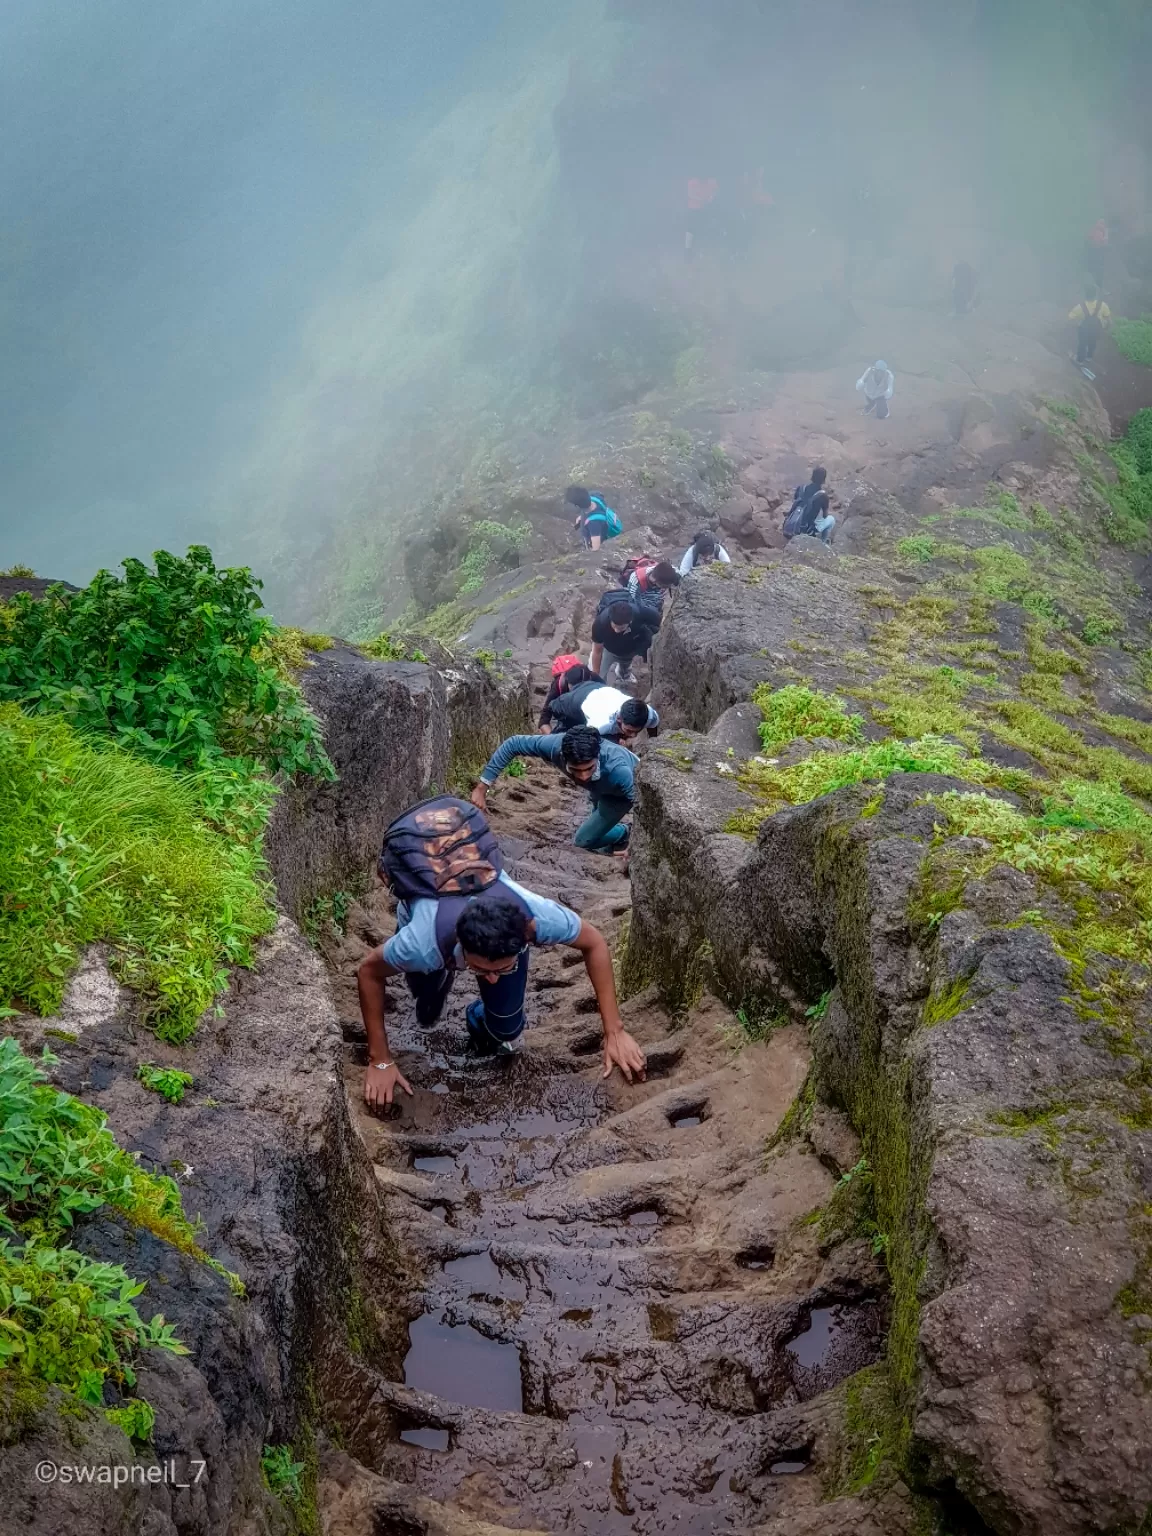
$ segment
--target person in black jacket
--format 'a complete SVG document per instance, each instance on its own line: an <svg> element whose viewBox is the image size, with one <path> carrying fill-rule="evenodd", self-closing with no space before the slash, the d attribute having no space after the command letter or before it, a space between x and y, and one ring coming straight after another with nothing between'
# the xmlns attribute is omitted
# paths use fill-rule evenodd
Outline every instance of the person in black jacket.
<svg viewBox="0 0 1152 1536"><path fill-rule="evenodd" d="M653 636L660 626L660 613L633 603L626 592L619 591L605 596L611 599L597 615L592 628L592 649L589 665L599 675L605 662L609 663L608 679L614 673L622 684L636 682L631 663L637 656L647 659Z"/></svg>
<svg viewBox="0 0 1152 1536"><path fill-rule="evenodd" d="M603 684L603 679L589 667L583 664L576 664L553 678L539 715L538 728L545 730L552 725L552 707L558 699L585 683Z"/></svg>

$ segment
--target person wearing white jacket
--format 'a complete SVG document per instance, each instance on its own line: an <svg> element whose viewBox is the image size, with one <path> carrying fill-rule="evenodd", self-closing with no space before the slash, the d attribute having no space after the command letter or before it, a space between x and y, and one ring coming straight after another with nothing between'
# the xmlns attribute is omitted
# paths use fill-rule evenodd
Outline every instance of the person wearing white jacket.
<svg viewBox="0 0 1152 1536"><path fill-rule="evenodd" d="M888 403L894 392L894 375L883 360L877 360L862 376L857 382L855 390L864 392L866 400L864 414L874 412L877 419L885 419L890 415Z"/></svg>

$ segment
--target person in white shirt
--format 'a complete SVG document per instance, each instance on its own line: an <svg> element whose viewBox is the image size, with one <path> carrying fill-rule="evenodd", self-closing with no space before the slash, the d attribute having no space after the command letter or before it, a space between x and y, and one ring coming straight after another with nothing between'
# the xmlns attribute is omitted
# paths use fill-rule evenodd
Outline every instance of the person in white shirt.
<svg viewBox="0 0 1152 1536"><path fill-rule="evenodd" d="M719 543L711 532L703 531L697 534L691 546L685 552L678 567L680 576L686 576L698 565L706 565L717 559L721 564L731 564L731 558L724 546Z"/></svg>
<svg viewBox="0 0 1152 1536"><path fill-rule="evenodd" d="M864 393L866 400L864 415L874 412L877 419L885 419L890 415L888 403L894 392L894 376L883 360L877 360L861 377L856 384L856 390Z"/></svg>

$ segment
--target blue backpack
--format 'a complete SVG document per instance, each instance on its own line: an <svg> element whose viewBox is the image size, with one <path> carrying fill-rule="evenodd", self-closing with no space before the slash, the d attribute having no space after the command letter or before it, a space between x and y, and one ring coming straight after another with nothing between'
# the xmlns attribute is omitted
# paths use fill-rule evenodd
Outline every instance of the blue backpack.
<svg viewBox="0 0 1152 1536"><path fill-rule="evenodd" d="M604 538L609 539L622 533L623 526L618 514L605 503L602 498L594 495L590 498L593 507L599 509L605 523L605 531Z"/></svg>

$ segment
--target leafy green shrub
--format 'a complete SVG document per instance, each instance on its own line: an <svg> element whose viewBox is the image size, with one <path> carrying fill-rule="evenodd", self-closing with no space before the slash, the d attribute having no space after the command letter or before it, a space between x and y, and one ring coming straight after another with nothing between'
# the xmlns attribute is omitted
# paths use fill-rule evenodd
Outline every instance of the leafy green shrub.
<svg viewBox="0 0 1152 1536"><path fill-rule="evenodd" d="M154 571L136 559L124 561L124 579L102 570L82 592L53 587L41 601L19 593L5 606L0 632L0 701L16 702L31 712L59 712L83 730L102 734L167 767L199 768L220 757L237 756L276 772L333 775L314 718L273 659L258 660L257 653L271 642L274 627L259 613L258 584L246 569L217 570L208 549L193 545L184 559L159 550Z"/></svg>
<svg viewBox="0 0 1152 1536"><path fill-rule="evenodd" d="M159 1094L172 1104L181 1104L185 1090L193 1084L194 1078L191 1074L175 1069L157 1067L153 1063L141 1062L137 1069L137 1078L146 1088Z"/></svg>
<svg viewBox="0 0 1152 1536"><path fill-rule="evenodd" d="M342 938L347 932L348 916L354 897L352 892L338 888L329 895L316 897L309 905L303 917L301 926L310 940L317 943L323 930L330 925Z"/></svg>
<svg viewBox="0 0 1152 1536"><path fill-rule="evenodd" d="M909 536L899 540L896 547L898 555L903 559L911 562L927 564L936 556L939 541L931 534L926 533Z"/></svg>
<svg viewBox="0 0 1152 1536"><path fill-rule="evenodd" d="M160 1314L144 1323L132 1303L144 1288L118 1265L93 1261L64 1242L77 1217L112 1205L132 1221L227 1275L227 1271L203 1253L182 1208L179 1190L172 1179L147 1173L115 1142L100 1111L50 1086L45 1069L55 1059L46 1051L39 1062L27 1058L11 1037L0 1042L0 1368L5 1377L8 1403L41 1394L44 1384L54 1384L85 1404L100 1405L106 1380L112 1380L126 1396L136 1384L133 1360L146 1347L188 1353ZM152 1415L147 1403L130 1397L107 1416L139 1439L151 1433Z"/></svg>
<svg viewBox="0 0 1152 1536"><path fill-rule="evenodd" d="M299 1501L302 1495L301 1476L305 1469L304 1463L294 1460L292 1446L285 1444L275 1446L266 1445L262 1453L261 1464L267 1486L275 1496L293 1503Z"/></svg>
<svg viewBox="0 0 1152 1536"><path fill-rule="evenodd" d="M763 719L758 731L765 749L778 747L798 738L828 737L834 740L855 741L860 739L863 720L859 714L850 714L841 699L806 686L790 685L774 690L766 682L753 690L752 701L760 710Z"/></svg>
<svg viewBox="0 0 1152 1536"><path fill-rule="evenodd" d="M100 940L109 944L111 966L120 979L141 992L146 1020L166 1039L185 1040L226 983L226 966L252 964L254 939L275 925L257 842L273 795L270 783L229 765L181 778L114 746L83 739L59 716L27 716L12 705L0 705L0 972L0 1006L18 1004L47 1015L59 1007L67 977L84 945Z"/></svg>
<svg viewBox="0 0 1152 1536"><path fill-rule="evenodd" d="M1144 315L1136 320L1117 316L1113 328L1113 336L1118 350L1129 360L1140 365L1152 367L1152 315Z"/></svg>
<svg viewBox="0 0 1152 1536"><path fill-rule="evenodd" d="M18 563L0 571L0 578L35 578L35 572L29 565Z"/></svg>

